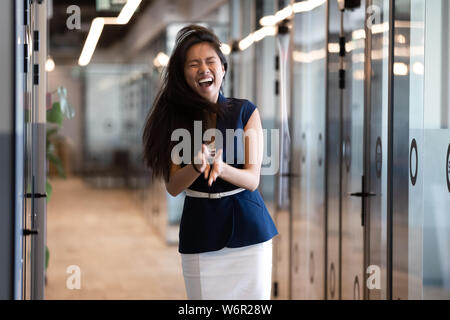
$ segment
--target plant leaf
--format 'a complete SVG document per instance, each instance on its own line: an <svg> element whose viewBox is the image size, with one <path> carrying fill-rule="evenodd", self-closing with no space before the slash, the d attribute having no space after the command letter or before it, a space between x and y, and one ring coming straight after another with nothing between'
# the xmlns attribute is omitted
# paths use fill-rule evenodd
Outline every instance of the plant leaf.
<svg viewBox="0 0 450 320"><path fill-rule="evenodd" d="M57 125L61 126L64 118L64 114L62 113L60 103L58 102L53 103L53 104L51 109L47 111L47 122L52 123L59 124Z"/></svg>
<svg viewBox="0 0 450 320"><path fill-rule="evenodd" d="M52 187L50 183L49 183L47 179L46 184L46 190L47 198L46 196L47 203L48 203L51 197L52 193Z"/></svg>
<svg viewBox="0 0 450 320"><path fill-rule="evenodd" d="M58 175L63 178L66 179L66 175L63 167L61 159L55 154L51 151L49 151L48 150L47 155L48 160L54 164L56 168Z"/></svg>
<svg viewBox="0 0 450 320"><path fill-rule="evenodd" d="M47 139L47 143L49 143L49 139L58 132L58 128L48 128L46 134Z"/></svg>
<svg viewBox="0 0 450 320"><path fill-rule="evenodd" d="M45 261L45 270L47 270L49 262L50 255L48 247L46 245Z"/></svg>

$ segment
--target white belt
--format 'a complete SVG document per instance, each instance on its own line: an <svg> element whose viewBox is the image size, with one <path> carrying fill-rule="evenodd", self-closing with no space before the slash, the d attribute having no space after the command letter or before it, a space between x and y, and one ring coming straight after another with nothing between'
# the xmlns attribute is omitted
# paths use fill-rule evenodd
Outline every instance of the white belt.
<svg viewBox="0 0 450 320"><path fill-rule="evenodd" d="M243 188L239 188L237 189L225 192L217 193L213 193L201 192L188 189L186 189L186 195L190 197L202 198L217 199L227 196L233 195L243 191L246 190Z"/></svg>

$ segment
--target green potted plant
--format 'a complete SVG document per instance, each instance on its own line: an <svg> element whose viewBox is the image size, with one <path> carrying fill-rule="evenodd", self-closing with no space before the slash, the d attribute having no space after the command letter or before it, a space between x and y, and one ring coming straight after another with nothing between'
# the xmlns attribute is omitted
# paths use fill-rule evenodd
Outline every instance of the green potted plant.
<svg viewBox="0 0 450 320"><path fill-rule="evenodd" d="M57 149L55 141L60 129L63 125L65 119L72 119L75 115L74 108L67 102L67 90L63 87L57 87L59 88L50 94L50 99L52 95L57 95L58 99L50 105L52 106L47 111L46 118L47 122L46 139L46 156L48 164L52 164L56 169L58 176L65 179L66 178L66 174L60 158L57 153ZM49 180L49 170L47 170L46 190L47 198L47 203L50 201L52 193L52 186ZM47 245L46 247L45 271L47 270L49 259L49 251Z"/></svg>

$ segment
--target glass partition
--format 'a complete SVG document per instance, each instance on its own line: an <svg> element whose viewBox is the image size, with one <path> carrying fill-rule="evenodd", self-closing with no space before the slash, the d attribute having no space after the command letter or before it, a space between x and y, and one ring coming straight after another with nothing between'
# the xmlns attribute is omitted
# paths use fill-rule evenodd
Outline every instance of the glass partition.
<svg viewBox="0 0 450 320"><path fill-rule="evenodd" d="M424 154L423 129L423 73L413 73L414 66L423 63L424 53L424 20L425 16L423 0L403 1L395 1L394 16L394 53L392 70L393 74L392 92L393 96L392 107L392 138L392 186L391 190L392 204L392 300L420 297L421 280L420 282L421 241L423 190L423 163L422 159Z"/></svg>
<svg viewBox="0 0 450 320"><path fill-rule="evenodd" d="M343 18L343 34L345 38L345 55L344 59L345 71L345 87L342 91L341 102L341 148L342 152L341 163L341 273L341 298L346 300L351 299L359 300L364 298L363 294L364 288L364 223L362 213L363 200L354 194L363 191L364 162L365 110L365 84L364 80L365 54L365 41L361 34L365 26L365 4L362 0L360 8L352 10L345 10Z"/></svg>
<svg viewBox="0 0 450 320"><path fill-rule="evenodd" d="M450 203L449 145L450 141L449 118L449 56L448 23L449 5L447 1L435 1L414 0L410 1L397 1L395 9L395 52L393 69L394 77L394 94L393 187L393 272L392 277L393 299L450 299L450 219L448 214Z"/></svg>
<svg viewBox="0 0 450 320"><path fill-rule="evenodd" d="M276 118L278 107L278 103L274 85L276 78L276 40L274 36L269 36L254 44L255 50L255 58L257 66L265 66L255 68L255 98L254 102L257 106L260 114L263 129L267 133L265 136L265 155L263 161L263 168L267 168L260 177L260 184L259 189L270 212L274 213L275 172L270 168L274 167L274 156L271 151L276 150L275 146L271 143L274 136L271 130L276 128ZM257 2L257 9L256 22L264 16L273 14L275 11L274 2L270 0L262 0Z"/></svg>
<svg viewBox="0 0 450 320"><path fill-rule="evenodd" d="M291 172L293 176L291 180L292 248L291 272L292 278L292 299L323 299L325 295L324 289L325 249L325 150L326 77L327 23L327 5L324 3L315 9L295 15L292 53L293 57L291 127Z"/></svg>
<svg viewBox="0 0 450 320"><path fill-rule="evenodd" d="M368 299L387 299L388 295L387 276L387 219L388 201L387 197L388 169L387 162L388 156L388 122L389 86L389 23L390 13L389 0L374 0L367 10L370 15L367 26L369 61L368 71L371 75L368 79L368 113L367 130L368 134L366 151L367 179L367 190L375 196L368 198L366 217L367 262L365 266L370 268L366 276L379 275L378 279L371 281L370 286L366 286Z"/></svg>
<svg viewBox="0 0 450 320"><path fill-rule="evenodd" d="M412 65L412 76L421 77L424 72L425 90L423 120L423 199L423 265L419 263L418 270L423 269L423 299L450 299L450 181L450 108L449 104L450 96L449 83L450 59L449 34L450 30L448 18L450 13L450 6L447 0L429 0L419 6L415 6L413 10L421 9L426 13L425 34L421 33L421 42L425 37L425 61L416 58ZM422 30L423 18L417 22L416 30Z"/></svg>
<svg viewBox="0 0 450 320"><path fill-rule="evenodd" d="M326 298L329 300L335 300L339 299L340 284L340 220L340 169L341 165L340 154L340 104L339 81L339 51L340 17L337 1L328 1L328 42L327 95L327 108L326 121L327 125L326 140L326 153L327 157L326 172L326 231L327 235L326 246Z"/></svg>

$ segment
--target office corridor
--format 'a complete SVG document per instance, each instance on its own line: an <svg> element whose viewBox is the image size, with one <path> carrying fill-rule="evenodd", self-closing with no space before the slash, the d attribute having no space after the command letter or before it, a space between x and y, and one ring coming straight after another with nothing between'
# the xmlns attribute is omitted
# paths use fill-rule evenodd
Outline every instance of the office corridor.
<svg viewBox="0 0 450 320"><path fill-rule="evenodd" d="M180 231L190 230L180 242L193 243L191 252L203 252L201 243L209 243L207 250L220 247L200 237L207 236L243 246L268 239L259 232L270 223L262 203L266 206L279 234L273 240L272 265L272 300L450 300L450 1L443 0L0 0L0 222L0 300L85 299L186 299L178 245ZM167 172L170 163L192 163L193 151L213 139L217 150L222 148L223 167L245 168L252 162L251 151L257 151L261 164L257 201L228 202L233 210L215 218L216 211L194 204L211 202L244 185L249 172L230 170L243 175L241 180L224 168L211 190L200 181L174 189L171 196L157 172ZM251 115L257 107L263 138L255 149L247 126ZM69 289L74 277L70 267L81 270L81 289ZM186 189L204 193L205 200L186 201ZM67 180L50 179L54 192L48 201L47 177L64 175L71 177ZM219 95L241 104L231 108ZM46 245L50 252L49 268L45 271ZM201 27L210 29L206 40Z"/></svg>
<svg viewBox="0 0 450 320"><path fill-rule="evenodd" d="M185 299L185 290L177 246L168 246L145 219L142 210L134 200L132 191L112 189L95 189L90 187L80 179L74 178L68 180L52 179L51 183L53 187L53 193L48 205L47 243L50 252L45 299ZM71 275L65 271L71 265L79 265L81 272L81 288L71 290L66 287L66 281Z"/></svg>

